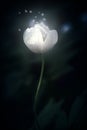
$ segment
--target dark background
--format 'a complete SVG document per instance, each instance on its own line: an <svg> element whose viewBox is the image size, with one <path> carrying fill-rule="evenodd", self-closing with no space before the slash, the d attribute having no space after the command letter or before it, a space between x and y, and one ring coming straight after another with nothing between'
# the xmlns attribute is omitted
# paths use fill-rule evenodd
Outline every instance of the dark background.
<svg viewBox="0 0 87 130"><path fill-rule="evenodd" d="M20 1L14 0L16 1L4 1L0 2L1 17L0 32L0 40L1 38L0 47L0 62L1 66L0 68L1 86L0 84L1 90L1 124L2 129L21 130L33 128L34 120L34 116L33 107L34 97L40 73L41 62L40 55L32 53L25 45L23 42L23 34L24 30L28 27L28 20L33 17L28 14L24 13L24 9L34 10L34 13L38 11L45 12L47 19L48 17L47 23L51 28L55 28L58 32L59 36L59 40L55 47L50 51L44 54L45 64L44 74L40 91L38 98L37 109L37 113L40 122L42 120L42 124L40 123L42 129L67 129L82 128L87 127L87 99L86 101L87 93L87 84L86 73L87 75L86 67L87 67L86 63L87 57L86 58L87 50L86 46L87 42L87 16L86 3L83 1L76 2L72 1L68 2L64 1L32 1ZM70 24L70 29L64 32L64 27L66 23ZM22 15L18 15L18 11L22 11ZM18 28L21 28L21 32L18 31Z"/></svg>

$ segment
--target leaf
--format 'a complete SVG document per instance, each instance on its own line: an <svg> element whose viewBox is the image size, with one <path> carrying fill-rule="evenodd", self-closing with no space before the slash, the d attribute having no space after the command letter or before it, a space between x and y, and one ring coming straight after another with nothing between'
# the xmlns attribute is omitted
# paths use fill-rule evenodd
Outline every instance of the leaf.
<svg viewBox="0 0 87 130"><path fill-rule="evenodd" d="M45 108L42 110L42 112L40 112L39 116L38 116L38 120L41 127L41 128L44 128L47 127L56 116L59 116L59 118L57 119L58 122L58 119L60 120L59 118L61 118L61 115L62 115L62 118L64 118L65 121L65 117L63 117L63 112L60 110L60 108L63 102L63 100L60 101L59 103L56 103L53 101L53 99L50 100L49 103L45 106ZM62 120L61 120L61 124L62 124ZM65 115L64 115L65 116ZM57 124L57 123L56 124Z"/></svg>
<svg viewBox="0 0 87 130"><path fill-rule="evenodd" d="M65 130L66 127L67 129L67 116L65 112L63 111L57 111L57 115L56 124L56 128L57 130L61 128L61 129L65 128L63 129Z"/></svg>
<svg viewBox="0 0 87 130"><path fill-rule="evenodd" d="M72 106L69 116L69 126L73 124L73 122L74 124L77 119L79 115L79 114L81 111L85 103L85 100L83 96L78 96L75 101L72 105Z"/></svg>
<svg viewBox="0 0 87 130"><path fill-rule="evenodd" d="M51 80L56 80L62 76L62 75L66 75L65 74L70 72L73 71L73 68L69 66L65 65L63 66L61 66L58 71L58 69L55 70L53 75L51 76ZM57 74L57 72L58 72L58 73Z"/></svg>
<svg viewBox="0 0 87 130"><path fill-rule="evenodd" d="M76 128L82 128L86 126L87 129L87 89L86 89L82 92L81 97L83 97L83 101L84 99L83 103L84 105L78 115L78 119L77 117L75 123L73 127Z"/></svg>
<svg viewBox="0 0 87 130"><path fill-rule="evenodd" d="M86 105L80 113L77 120L76 121L76 122L74 127L78 128L77 127L81 128L82 126L82 129L85 125L87 129L87 103Z"/></svg>

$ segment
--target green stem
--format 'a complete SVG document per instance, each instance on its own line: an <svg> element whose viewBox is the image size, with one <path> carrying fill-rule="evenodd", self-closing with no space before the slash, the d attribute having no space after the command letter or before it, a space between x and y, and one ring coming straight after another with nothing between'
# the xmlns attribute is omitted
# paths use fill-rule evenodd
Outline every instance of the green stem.
<svg viewBox="0 0 87 130"><path fill-rule="evenodd" d="M35 96L34 105L35 108L36 106L37 100L39 91L41 84L43 76L44 68L44 58L42 56L42 63L40 76L37 88Z"/></svg>
<svg viewBox="0 0 87 130"><path fill-rule="evenodd" d="M42 57L42 61L41 70L40 77L38 82L37 89L35 95L34 104L34 108L35 120L36 128L39 130L40 130L40 126L38 120L36 111L36 107L38 96L39 91L41 84L43 76L44 68L44 59L42 55L41 59Z"/></svg>

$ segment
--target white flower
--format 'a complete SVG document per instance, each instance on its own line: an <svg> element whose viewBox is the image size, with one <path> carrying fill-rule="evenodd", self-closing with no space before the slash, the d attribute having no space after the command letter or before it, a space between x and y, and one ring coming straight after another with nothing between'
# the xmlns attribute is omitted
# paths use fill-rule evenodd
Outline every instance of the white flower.
<svg viewBox="0 0 87 130"><path fill-rule="evenodd" d="M57 43L58 39L58 34L56 30L50 30L47 26L42 23L38 24L35 24L34 27L28 28L26 29L23 35L23 38L24 42L29 49L33 52L38 53L43 53L49 50Z"/></svg>

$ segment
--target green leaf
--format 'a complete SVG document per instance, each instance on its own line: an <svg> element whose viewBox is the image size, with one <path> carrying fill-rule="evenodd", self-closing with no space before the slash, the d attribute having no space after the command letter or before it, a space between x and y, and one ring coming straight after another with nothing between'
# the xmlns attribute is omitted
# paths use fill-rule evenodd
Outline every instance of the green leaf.
<svg viewBox="0 0 87 130"><path fill-rule="evenodd" d="M75 101L72 105L72 106L69 116L69 126L70 126L74 123L76 122L77 118L78 118L81 111L82 110L85 103L85 100L83 96L78 96Z"/></svg>
<svg viewBox="0 0 87 130"><path fill-rule="evenodd" d="M55 116L57 116L56 121L56 128L57 130L60 129L60 128L65 130L66 127L67 129L67 116L65 112L63 111L57 111L57 115Z"/></svg>
<svg viewBox="0 0 87 130"><path fill-rule="evenodd" d="M42 111L42 113L41 111L38 117L38 119L40 126L42 129L45 128L51 124L52 120L57 120L55 122L56 126L54 127L61 128L66 126L66 114L60 109L63 102L63 101L62 99L59 103L55 103L52 98L49 102Z"/></svg>

